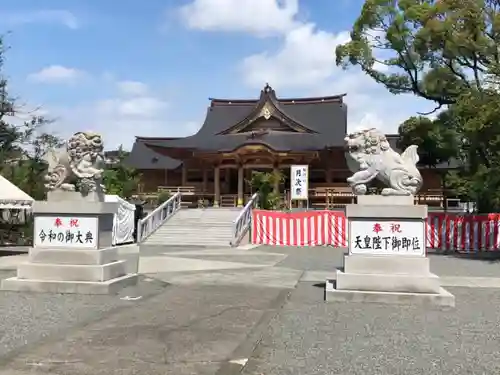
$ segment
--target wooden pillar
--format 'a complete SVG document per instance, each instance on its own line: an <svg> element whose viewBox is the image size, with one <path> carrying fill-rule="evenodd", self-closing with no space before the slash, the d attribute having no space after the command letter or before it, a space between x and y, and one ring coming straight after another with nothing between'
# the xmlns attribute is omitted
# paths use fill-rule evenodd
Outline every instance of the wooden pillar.
<svg viewBox="0 0 500 375"><path fill-rule="evenodd" d="M239 165L238 170L238 190L237 207L243 207L244 203L244 169L242 165Z"/></svg>
<svg viewBox="0 0 500 375"><path fill-rule="evenodd" d="M203 168L203 183L202 188L205 193L207 192L208 178L208 172L207 168Z"/></svg>
<svg viewBox="0 0 500 375"><path fill-rule="evenodd" d="M219 207L220 199L220 167L215 165L214 170L214 207Z"/></svg>
<svg viewBox="0 0 500 375"><path fill-rule="evenodd" d="M182 165L182 186L187 186L187 169L184 163Z"/></svg>
<svg viewBox="0 0 500 375"><path fill-rule="evenodd" d="M275 193L279 193L279 183L278 179L275 179L273 189ZM279 166L274 166L273 170L273 174L278 175L279 175L280 171Z"/></svg>
<svg viewBox="0 0 500 375"><path fill-rule="evenodd" d="M332 183L333 179L333 171L331 169L327 169L326 172L326 182L328 183Z"/></svg>
<svg viewBox="0 0 500 375"><path fill-rule="evenodd" d="M233 193L230 191L230 169L228 168L227 167L224 171L224 188L225 194L229 194Z"/></svg>
<svg viewBox="0 0 500 375"><path fill-rule="evenodd" d="M168 186L168 169L165 169L164 172L164 185L167 186Z"/></svg>

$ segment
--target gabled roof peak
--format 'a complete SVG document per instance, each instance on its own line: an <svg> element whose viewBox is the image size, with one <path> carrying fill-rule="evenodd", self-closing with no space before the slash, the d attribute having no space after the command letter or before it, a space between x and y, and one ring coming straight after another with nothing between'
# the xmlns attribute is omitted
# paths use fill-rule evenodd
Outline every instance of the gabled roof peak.
<svg viewBox="0 0 500 375"><path fill-rule="evenodd" d="M309 129L306 125L295 119L286 111L276 97L273 89L267 84L261 92L260 99L253 102L253 108L247 116L236 124L218 133L218 135L236 134L242 132L252 124L261 118L268 120L272 117L278 119L280 123L284 124L287 130L288 131L304 133L317 133L313 130Z"/></svg>

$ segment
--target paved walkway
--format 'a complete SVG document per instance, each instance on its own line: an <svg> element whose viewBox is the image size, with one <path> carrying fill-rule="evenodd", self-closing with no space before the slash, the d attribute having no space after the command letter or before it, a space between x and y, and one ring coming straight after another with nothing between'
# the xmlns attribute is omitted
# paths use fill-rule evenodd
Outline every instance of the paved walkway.
<svg viewBox="0 0 500 375"><path fill-rule="evenodd" d="M426 309L410 306L324 303L322 284L342 262L343 250L328 248L279 248L246 246L238 249L210 249L151 247L143 248L139 257L132 247L122 249L122 257L129 260L131 269L138 266L142 276L138 286L125 289L117 296L85 296L24 294L0 292L0 375L55 374L220 374L302 374L499 374L500 368L496 360L500 354L500 265L494 260L472 260L446 256L431 256L431 267L457 299L457 309ZM13 275L17 263L24 258L0 257L0 277Z"/></svg>

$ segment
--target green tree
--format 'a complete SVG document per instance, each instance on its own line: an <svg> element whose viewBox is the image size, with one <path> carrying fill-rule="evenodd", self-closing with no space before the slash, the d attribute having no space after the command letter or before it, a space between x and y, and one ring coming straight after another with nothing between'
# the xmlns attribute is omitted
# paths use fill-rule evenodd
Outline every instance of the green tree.
<svg viewBox="0 0 500 375"><path fill-rule="evenodd" d="M282 182L283 180L283 175L279 173L270 172L264 172L252 171L251 181L248 181L253 190L259 193L259 207L262 209L273 210L279 208L281 199L279 192L274 192L274 186Z"/></svg>
<svg viewBox="0 0 500 375"><path fill-rule="evenodd" d="M43 158L50 147L59 147L62 143L60 139L46 131L45 125L49 122L45 118L34 115L35 112L28 112L24 106L18 105L17 101L9 94L8 83L3 70L5 51L4 39L0 36L0 174L29 195L35 199L45 199L45 193L43 177L46 171L46 164ZM28 244L32 237L32 229L30 221L21 226L12 220L0 223L0 243ZM20 122L21 118L28 119Z"/></svg>
<svg viewBox="0 0 500 375"><path fill-rule="evenodd" d="M419 150L420 164L433 168L442 163L448 163L454 158L458 157L458 141L459 137L454 124L455 117L448 111L442 111L434 121L427 117L421 116L410 117L399 126L398 131L400 137L398 141L398 147L403 150L411 145L417 145Z"/></svg>
<svg viewBox="0 0 500 375"><path fill-rule="evenodd" d="M480 211L500 210L500 195L497 178L500 178L500 129L498 125L500 117L498 85L500 81L500 56L498 49L500 38L500 8L497 0L365 0L362 10L352 29L350 42L336 48L337 64L346 68L351 65L359 67L377 82L384 85L390 92L397 94L413 94L436 103L436 110L444 106L451 110L448 114L453 120L453 129L456 133L457 156L464 166L449 178L453 187L465 197L475 200ZM423 151L435 158L437 149L443 147L442 143L431 144L432 139L428 137ZM441 136L440 123L432 122L433 133ZM416 128L429 129L430 124L424 122ZM448 150L438 150L446 154Z"/></svg>
<svg viewBox="0 0 500 375"><path fill-rule="evenodd" d="M107 194L117 195L125 199L129 198L136 192L140 179L140 174L134 169L129 167L124 163L129 153L120 146L117 153L116 161L106 168L103 176L104 184L105 185Z"/></svg>
<svg viewBox="0 0 500 375"><path fill-rule="evenodd" d="M336 63L345 67L355 65L395 94L410 93L435 102L439 105L455 104L462 94L471 90L482 90L494 82L499 68L499 60L497 44L500 40L500 22L498 1L490 0L365 0L360 16L356 21L351 32L351 41L336 48ZM379 69L382 64L386 69Z"/></svg>

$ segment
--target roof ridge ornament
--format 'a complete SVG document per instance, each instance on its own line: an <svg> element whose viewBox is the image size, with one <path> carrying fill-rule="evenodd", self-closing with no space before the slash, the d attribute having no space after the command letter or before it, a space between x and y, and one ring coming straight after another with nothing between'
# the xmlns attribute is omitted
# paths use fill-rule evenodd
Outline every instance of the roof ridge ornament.
<svg viewBox="0 0 500 375"><path fill-rule="evenodd" d="M267 83L266 83L263 91L265 92L263 93L271 93L269 92L273 91L272 87Z"/></svg>

